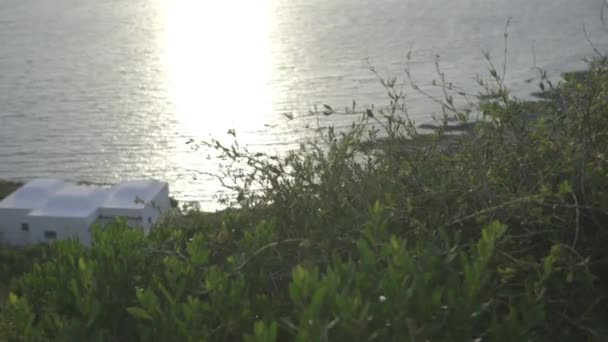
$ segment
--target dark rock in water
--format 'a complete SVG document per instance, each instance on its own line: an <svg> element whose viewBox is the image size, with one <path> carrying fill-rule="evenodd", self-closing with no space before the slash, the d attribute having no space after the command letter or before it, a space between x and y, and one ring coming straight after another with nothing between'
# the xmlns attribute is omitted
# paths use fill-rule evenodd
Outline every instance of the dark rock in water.
<svg viewBox="0 0 608 342"><path fill-rule="evenodd" d="M468 122L466 123L462 123L455 125L448 125L444 127L445 132L468 132L472 130L475 126L478 123L474 122ZM418 126L419 128L424 129L434 130L438 130L444 126L427 123L428 124L422 124Z"/></svg>

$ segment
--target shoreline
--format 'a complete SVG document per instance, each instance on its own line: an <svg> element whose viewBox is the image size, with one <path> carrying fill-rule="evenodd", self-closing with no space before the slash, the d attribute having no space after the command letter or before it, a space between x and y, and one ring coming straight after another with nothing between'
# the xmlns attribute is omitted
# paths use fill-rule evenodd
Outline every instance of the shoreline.
<svg viewBox="0 0 608 342"><path fill-rule="evenodd" d="M443 126L440 121L427 122L417 125L416 129L421 130L420 134L417 138L411 139L407 139L403 141L403 152L407 152L425 145L437 130L443 129L447 133L441 141L442 147L448 153L452 152L452 145L460 135L471 133L480 122L476 120L465 122L461 122L451 119L447 126ZM543 105L547 103L555 100L556 93L561 86L565 83L580 80L591 72L588 70L577 70L573 71L560 73L560 80L553 89L545 89L530 93L531 99L521 101L521 105L525 110L525 121L532 122L544 111ZM27 182L15 180L0 179L0 201L25 184ZM384 142L384 138L379 138L374 145L362 140L360 147L366 150L380 147ZM171 196L170 198L173 209L179 207L180 203L186 204L191 202L180 202ZM83 181L76 181L77 184L100 185L110 185L105 183L99 183ZM478 97L479 104L490 99L489 98Z"/></svg>

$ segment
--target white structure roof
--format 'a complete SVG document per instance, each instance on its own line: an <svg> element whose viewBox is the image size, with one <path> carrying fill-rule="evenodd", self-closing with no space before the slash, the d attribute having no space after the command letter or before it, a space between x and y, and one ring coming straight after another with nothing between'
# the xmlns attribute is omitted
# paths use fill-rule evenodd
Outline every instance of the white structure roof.
<svg viewBox="0 0 608 342"><path fill-rule="evenodd" d="M29 209L37 208L45 204L50 196L58 190L66 185L67 183L63 181L55 179L36 179L26 184L0 202L0 208Z"/></svg>
<svg viewBox="0 0 608 342"><path fill-rule="evenodd" d="M101 207L108 196L109 192L108 188L92 186L67 184L47 198L46 203L42 206L32 211L29 215L36 216L53 216L76 217L88 217L95 213Z"/></svg>
<svg viewBox="0 0 608 342"><path fill-rule="evenodd" d="M26 184L0 202L0 209L18 209L31 210L30 215L41 216L88 217L97 210L112 209L142 209L153 200L167 187L167 183L154 180L144 180L126 181L110 187L105 187L93 185L78 185L55 179L36 179Z"/></svg>
<svg viewBox="0 0 608 342"><path fill-rule="evenodd" d="M156 195L167 184L162 182L151 180L136 180L123 182L113 187L103 205L104 208L121 208L136 209L143 208L148 203L153 200Z"/></svg>

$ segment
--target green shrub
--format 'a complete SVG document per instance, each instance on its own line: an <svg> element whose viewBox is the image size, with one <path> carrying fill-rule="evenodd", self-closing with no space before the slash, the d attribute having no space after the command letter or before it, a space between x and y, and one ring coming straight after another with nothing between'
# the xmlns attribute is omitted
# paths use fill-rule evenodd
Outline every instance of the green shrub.
<svg viewBox="0 0 608 342"><path fill-rule="evenodd" d="M10 298L0 311L0 340L215 341L345 341L349 340L448 341L598 341L606 340L608 256L605 250L607 214L608 78L605 59L591 61L587 72L568 76L556 86L543 79L544 100L529 103L512 98L492 64L489 81L480 82L485 89L477 106L481 119L470 126L471 112L459 110L454 99L461 91L438 76L445 98L438 99L444 118L434 134L421 134L409 118L396 80L382 81L392 101L385 109L368 108L340 113L326 105L324 115L361 115L349 130L321 129L318 137L281 158L215 142L200 144L200 148L213 148L232 165L221 181L235 192L234 207L212 215L191 211L170 218L147 238L127 228L125 221L95 232L93 247L86 249L73 240L54 244L43 262L13 273L25 273L12 281ZM450 119L471 128L461 135L448 135Z"/></svg>

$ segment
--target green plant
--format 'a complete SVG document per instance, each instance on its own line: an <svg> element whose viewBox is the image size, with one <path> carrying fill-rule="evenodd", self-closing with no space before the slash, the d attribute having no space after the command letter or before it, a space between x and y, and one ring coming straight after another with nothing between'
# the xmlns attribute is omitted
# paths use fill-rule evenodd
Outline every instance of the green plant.
<svg viewBox="0 0 608 342"><path fill-rule="evenodd" d="M543 80L544 99L532 103L510 97L502 72L490 64L490 80L480 81L483 91L475 110L459 110L456 97L469 95L446 81L438 66L441 98L433 98L440 106L443 117L433 134L421 134L407 114L404 95L395 80L381 81L389 94L390 104L383 108L350 108L341 113L325 105L323 115L352 115L355 122L349 129L319 128L318 136L283 157L251 152L237 144L228 147L218 142L201 143L200 148L212 148L231 165L220 178L235 194L231 207L214 215L187 209L169 218L147 238L118 221L110 229L96 229L93 247L86 249L75 241L54 243L40 264L18 267L23 251L11 251L5 259L13 279L8 300L0 309L0 340L223 341L326 341L363 340L436 341L605 341L606 300L608 275L605 225L608 220L608 173L605 148L608 144L608 66L603 58L591 61L587 73L568 74L559 85ZM459 135L448 134L451 121L467 124L477 110L481 118Z"/></svg>

